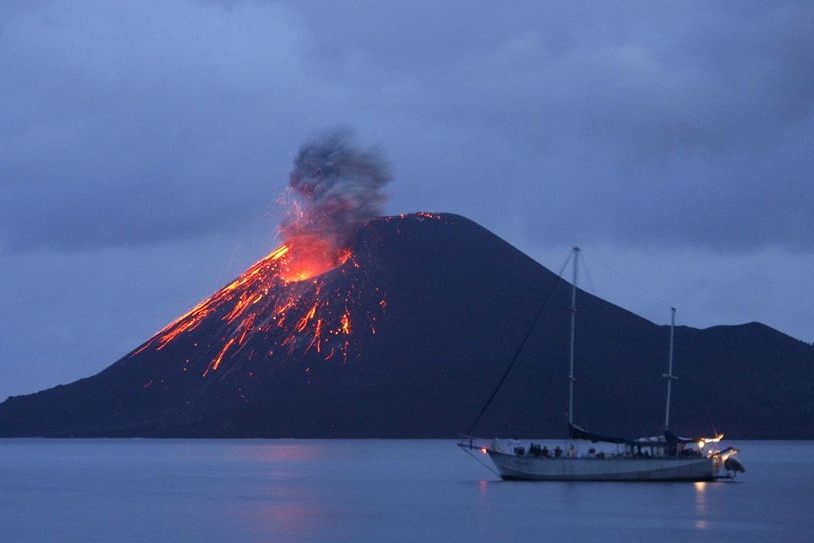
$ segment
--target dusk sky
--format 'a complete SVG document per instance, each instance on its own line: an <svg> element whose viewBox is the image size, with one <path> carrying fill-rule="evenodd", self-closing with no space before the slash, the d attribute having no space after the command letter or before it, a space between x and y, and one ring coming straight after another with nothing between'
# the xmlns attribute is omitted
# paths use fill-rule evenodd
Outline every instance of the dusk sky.
<svg viewBox="0 0 814 543"><path fill-rule="evenodd" d="M661 325L669 322L669 306L678 307L678 324L698 327L759 321L806 342L814 341L814 186L814 3L807 1L597 1L593 2L483 1L270 1L258 0L92 1L2 0L0 10L0 399L71 382L104 369L276 247L289 171L301 144L337 126L352 131L360 145L381 151L393 172L386 212L453 212L469 217L557 273L573 245L581 245L587 268L583 288Z"/></svg>

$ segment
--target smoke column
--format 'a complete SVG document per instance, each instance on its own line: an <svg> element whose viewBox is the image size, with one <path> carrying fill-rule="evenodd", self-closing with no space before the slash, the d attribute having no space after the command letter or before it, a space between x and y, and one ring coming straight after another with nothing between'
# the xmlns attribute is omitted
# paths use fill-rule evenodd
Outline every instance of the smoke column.
<svg viewBox="0 0 814 543"><path fill-rule="evenodd" d="M335 131L317 138L301 147L295 160L289 184L293 200L291 210L280 226L280 232L284 242L291 245L297 259L316 260L335 263L339 252L348 247L357 232L371 219L381 215L386 198L383 189L392 178L384 158L377 151L360 149L347 131Z"/></svg>

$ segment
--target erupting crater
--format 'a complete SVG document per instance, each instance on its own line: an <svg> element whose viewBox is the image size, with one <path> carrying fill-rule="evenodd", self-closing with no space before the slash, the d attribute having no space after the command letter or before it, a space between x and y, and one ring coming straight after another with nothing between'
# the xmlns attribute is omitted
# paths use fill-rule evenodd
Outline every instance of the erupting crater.
<svg viewBox="0 0 814 543"><path fill-rule="evenodd" d="M270 255L280 262L279 276L284 282L289 283L307 280L328 272L342 265L350 259L352 254L351 250L347 248L339 250L332 247L330 243L315 238L306 240L302 239L293 240L281 246Z"/></svg>
<svg viewBox="0 0 814 543"><path fill-rule="evenodd" d="M205 377L228 366L237 370L250 361L269 358L282 351L296 358L315 351L325 360L340 359L346 363L352 347L352 330L365 327L375 334L375 323L386 306L384 294L358 274L355 279L337 280L336 274L345 275L349 268L360 268L350 247L363 226L380 214L384 198L382 190L391 178L382 158L376 153L356 148L347 133L338 132L330 134L302 147L294 162L284 203L288 204L286 217L280 226L283 244L251 267L240 276L159 332L132 355L140 355L146 351L167 349L211 318L218 322L216 336L205 344L180 342L178 350L186 350L184 371L197 370ZM154 387L155 379L148 379L143 387Z"/></svg>

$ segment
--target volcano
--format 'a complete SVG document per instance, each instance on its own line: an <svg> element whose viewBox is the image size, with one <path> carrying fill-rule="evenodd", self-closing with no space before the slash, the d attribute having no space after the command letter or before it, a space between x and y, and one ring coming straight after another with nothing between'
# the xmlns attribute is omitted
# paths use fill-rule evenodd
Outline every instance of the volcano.
<svg viewBox="0 0 814 543"><path fill-rule="evenodd" d="M466 218L450 214L418 213L372 220L361 228L346 251L332 256L331 266L292 265L295 246L284 245L96 376L30 395L10 398L0 405L0 436L287 437L450 437L469 430L483 435L564 436L570 287L562 279L501 239ZM703 433L714 427L736 438L781 437L813 438L814 348L763 325L753 324L705 329L676 328L675 370L682 378L674 389L673 416L677 430ZM584 292L580 292L576 418L588 426L619 434L658 433L663 416L663 373L667 357L669 330ZM513 360L513 367L488 410L478 415Z"/></svg>

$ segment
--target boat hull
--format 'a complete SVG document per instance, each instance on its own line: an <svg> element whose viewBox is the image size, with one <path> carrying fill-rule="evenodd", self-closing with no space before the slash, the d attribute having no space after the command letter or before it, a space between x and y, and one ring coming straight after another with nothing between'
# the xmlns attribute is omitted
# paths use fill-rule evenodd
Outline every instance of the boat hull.
<svg viewBox="0 0 814 543"><path fill-rule="evenodd" d="M679 458L675 457L667 458L608 457L604 458L560 458L520 456L488 450L488 453L503 480L574 481L712 481L718 478L720 463L717 458Z"/></svg>

